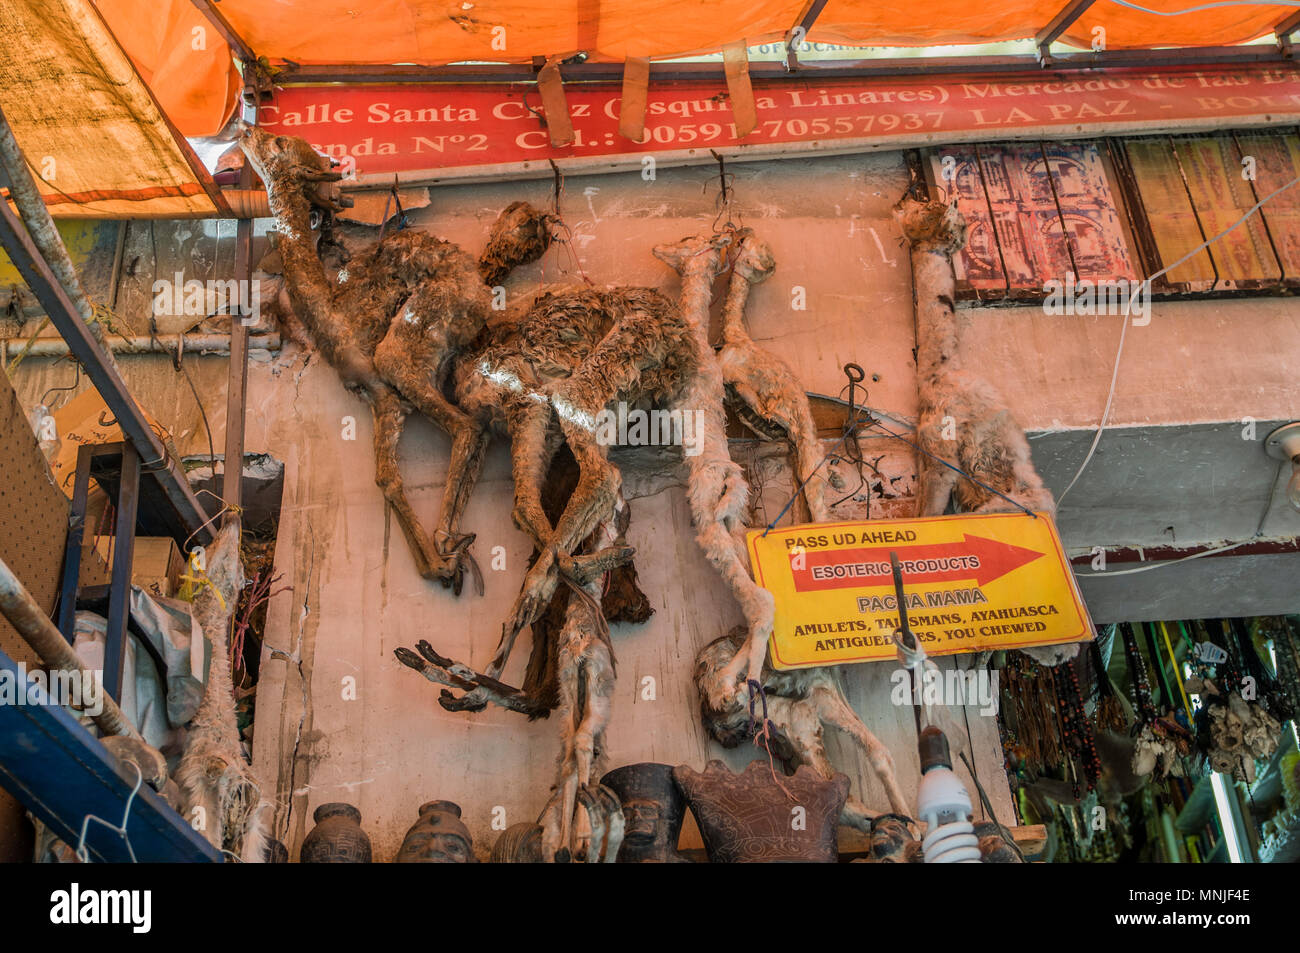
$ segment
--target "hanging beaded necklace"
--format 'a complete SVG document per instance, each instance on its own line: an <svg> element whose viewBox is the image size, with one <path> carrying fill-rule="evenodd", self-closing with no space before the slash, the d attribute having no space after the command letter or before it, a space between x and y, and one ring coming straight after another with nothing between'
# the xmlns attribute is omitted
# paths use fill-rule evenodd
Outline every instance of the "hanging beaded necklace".
<svg viewBox="0 0 1300 953"><path fill-rule="evenodd" d="M1078 799L1081 793L1079 785L1079 766L1087 782L1087 790L1092 792L1100 775L1100 762L1090 721L1086 715L1077 674L1072 661L1066 661L1051 669L1053 685L1058 701L1057 706L1065 751L1069 757L1073 796Z"/></svg>
<svg viewBox="0 0 1300 953"><path fill-rule="evenodd" d="M1128 623L1120 623L1120 630L1124 642L1126 658L1133 690L1135 703L1139 717L1135 729L1151 723L1156 717L1156 711L1152 699L1145 663L1140 652L1132 626Z"/></svg>

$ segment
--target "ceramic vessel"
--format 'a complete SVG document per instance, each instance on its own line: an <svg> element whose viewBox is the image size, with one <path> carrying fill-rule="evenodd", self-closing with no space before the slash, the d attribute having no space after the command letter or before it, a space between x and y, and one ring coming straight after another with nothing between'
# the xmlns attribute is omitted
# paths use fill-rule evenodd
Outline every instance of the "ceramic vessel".
<svg viewBox="0 0 1300 953"><path fill-rule="evenodd" d="M685 800L673 777L673 766L654 763L638 763L618 768L606 774L600 783L614 792L620 800L625 820L624 838L617 857L617 863L688 863L676 850L685 814Z"/></svg>
<svg viewBox="0 0 1300 953"><path fill-rule="evenodd" d="M300 850L300 863L370 863L372 859L370 840L361 828L361 813L351 804L332 802L318 806L313 815L316 825L303 840Z"/></svg>
<svg viewBox="0 0 1300 953"><path fill-rule="evenodd" d="M395 859L395 863L476 863L470 832L461 820L461 808L452 801L437 800L423 804L419 810L419 818L408 831Z"/></svg>
<svg viewBox="0 0 1300 953"><path fill-rule="evenodd" d="M709 860L716 863L755 862L810 862L835 863L838 859L836 830L850 788L847 776L837 773L832 780L825 780L810 767L801 765L792 776L775 778L770 764L764 759L751 762L743 772L734 774L720 761L710 761L703 773L681 765L672 772L698 822Z"/></svg>

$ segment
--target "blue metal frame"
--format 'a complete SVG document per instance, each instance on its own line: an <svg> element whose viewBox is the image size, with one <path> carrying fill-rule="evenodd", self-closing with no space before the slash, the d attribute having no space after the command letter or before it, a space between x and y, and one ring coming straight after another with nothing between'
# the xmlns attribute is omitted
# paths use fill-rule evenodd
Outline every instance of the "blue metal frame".
<svg viewBox="0 0 1300 953"><path fill-rule="evenodd" d="M120 825L134 785L119 776L112 756L66 709L54 705L29 682L27 700L36 704L0 704L0 784L59 837L75 847L85 818L92 815L115 827ZM183 818L147 786L137 792L125 827L138 862L222 862L222 855L186 824ZM88 825L85 844L90 860L101 862L130 862L126 839L110 828L94 822ZM0 675L18 680L25 677L15 662L0 651Z"/></svg>

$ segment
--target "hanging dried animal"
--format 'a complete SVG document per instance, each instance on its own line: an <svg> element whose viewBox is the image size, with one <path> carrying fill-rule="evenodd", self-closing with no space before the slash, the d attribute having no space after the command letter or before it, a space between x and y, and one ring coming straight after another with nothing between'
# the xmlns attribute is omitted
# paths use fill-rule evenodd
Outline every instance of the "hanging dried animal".
<svg viewBox="0 0 1300 953"><path fill-rule="evenodd" d="M764 438L789 440L793 450L792 472L796 488L802 483L806 507L815 522L830 520L820 469L825 462L805 393L787 364L754 344L744 327L744 308L751 286L764 280L775 270L775 259L769 247L750 228L736 230L733 269L724 306L724 344L717 356L733 407L746 425ZM790 772L805 763L829 781L837 774L825 751L823 733L827 725L848 735L866 754L894 811L906 814L910 809L897 783L892 756L861 721L842 694L837 673L831 668L813 668L777 673L763 657L760 677L765 715L773 731L762 735L771 752ZM727 747L735 747L754 736L754 721L744 703L744 696L728 689L724 675L742 652L748 653L743 627L703 647L697 656L695 682L700 695L703 722L711 737ZM841 822L867 830L871 812L856 798L848 797Z"/></svg>
<svg viewBox="0 0 1300 953"><path fill-rule="evenodd" d="M223 528L205 554L206 572L193 600L193 615L212 648L208 678L201 704L189 725L185 748L174 777L181 791L182 814L213 846L245 862L263 862L269 835L265 815L271 804L262 800L260 784L244 758L237 724L227 640L227 635L236 598L245 583L239 552L239 524L232 523Z"/></svg>
<svg viewBox="0 0 1300 953"><path fill-rule="evenodd" d="M954 305L955 282L951 256L966 243L966 224L955 206L936 202L923 203L907 198L899 208L898 219L911 248L917 328L917 360L920 389L920 417L917 433L921 448L952 466L947 468L930 457L922 457L918 482L918 516L939 515L946 511L951 500L958 512L1000 512L1027 509L1052 512L1055 504L1035 470L1026 437L996 389L983 378L962 368L961 337L963 322ZM959 470L976 479L962 478Z"/></svg>
<svg viewBox="0 0 1300 953"><path fill-rule="evenodd" d="M463 408L489 418L503 419L511 435L515 464L516 522L534 537L540 556L529 570L483 684L460 701L464 707L484 705L492 695L518 633L542 613L556 589L556 557L571 553L618 500L621 479L597 433L596 418L611 403L645 401L697 418L694 452L684 455L690 504L700 546L737 597L748 624L749 642L718 680L719 689L743 692L745 672L760 673L772 624L772 597L750 578L742 535L748 488L740 468L728 457L721 374L705 336L712 282L722 266L721 251L729 237L690 238L654 249L683 275L680 305L674 306L652 289L579 290L543 294L515 330L497 335L485 349L458 365L456 395ZM581 469L573 496L552 528L540 504L541 477L554 450L554 422ZM446 499L465 500L477 472L472 466L458 472L453 458Z"/></svg>
<svg viewBox="0 0 1300 953"><path fill-rule="evenodd" d="M909 816L912 809L897 782L892 754L869 730L844 698L835 669L823 666L779 672L765 663L761 675L763 711L773 730L765 739L770 753L789 773L806 764L828 781L837 775L825 749L824 732L828 726L848 736L865 754L885 792L892 812ZM720 689L715 682L745 644L745 629L739 628L705 646L696 657L695 683L701 699L701 718L708 734L725 747L732 748L753 740L756 722L739 695ZM873 813L858 799L848 795L839 822L869 832ZM726 701L724 706L717 705L717 698Z"/></svg>
<svg viewBox="0 0 1300 953"><path fill-rule="evenodd" d="M698 420L692 452L685 455L689 499L702 549L738 595L750 623L750 640L719 677L719 691L743 695L745 671L759 672L771 627L771 597L751 580L740 535L748 490L739 467L727 456L722 378L705 335L711 284L722 265L721 252L729 238L690 238L654 251L684 274L680 306L649 289L571 290L541 294L517 324L484 334L485 346L458 366L455 391L460 405L482 422L503 422L511 436L515 464L516 522L533 536L538 551L492 663L482 676L437 654L426 642L396 655L433 681L468 690L460 699L443 698L443 707L477 709L492 701L523 712L537 713L538 701L498 681L518 633L546 610L562 577L573 590L558 647L560 691L566 718L556 798L542 816L547 859L561 859L573 849L573 803L583 801L593 831L586 857L608 855L615 812L602 807L602 791L589 789L592 768L608 713L606 678L612 689L613 663L594 598L600 575L632 555L618 545L621 479L595 429L596 416L614 402L647 401ZM541 504L542 477L561 439L579 464L579 482L553 525ZM446 499L463 505L478 471L453 459ZM606 546L576 559L570 556L585 539L587 547Z"/></svg>
<svg viewBox="0 0 1300 953"><path fill-rule="evenodd" d="M463 576L463 553L473 536L453 536L440 527L435 544L421 526L408 501L398 467L397 444L411 406L441 426L453 438L453 455L465 455L479 436L473 423L442 392L453 358L479 336L491 312L491 294L482 276L498 280L512 267L539 258L548 242L550 219L524 203L511 204L494 226L488 248L478 263L458 247L414 230L394 232L330 278L318 258L312 227L348 205L337 184L342 175L304 140L273 135L257 128L245 128L238 143L267 188L280 239L278 247L293 304L322 356L339 374L344 386L369 402L375 419L376 482L393 508L421 575L459 589Z"/></svg>
<svg viewBox="0 0 1300 953"><path fill-rule="evenodd" d="M802 509L796 521L826 522L832 517L825 500L824 453L815 428L806 392L785 361L754 343L746 330L744 311L751 287L766 280L775 270L775 259L769 247L748 227L735 232L736 246L732 263L733 270L723 310L723 345L717 355L731 408L746 426L764 439L788 440L792 451L791 471Z"/></svg>
<svg viewBox="0 0 1300 953"><path fill-rule="evenodd" d="M916 357L919 383L918 460L917 513L923 516L942 515L951 503L956 512L1055 511L1054 500L1034 468L1026 436L999 393L987 380L962 368L961 334L964 321L954 305L955 281L952 257L966 243L967 227L956 206L934 201L923 203L906 196L895 210L902 230L910 245L917 332ZM1079 643L1025 649L1028 654L1051 666L1076 656Z"/></svg>

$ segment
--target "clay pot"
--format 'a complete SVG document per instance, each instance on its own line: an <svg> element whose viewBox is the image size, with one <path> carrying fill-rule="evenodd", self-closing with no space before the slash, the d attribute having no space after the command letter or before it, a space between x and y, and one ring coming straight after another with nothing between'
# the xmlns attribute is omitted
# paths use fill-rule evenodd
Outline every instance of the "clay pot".
<svg viewBox="0 0 1300 953"><path fill-rule="evenodd" d="M638 763L618 768L606 774L601 780L601 785L610 788L620 800L625 821L625 833L617 858L617 863L689 863L676 852L686 807L684 798L673 777L673 768L669 765L653 763Z"/></svg>
<svg viewBox="0 0 1300 953"><path fill-rule="evenodd" d="M489 863L543 863L542 840L542 828L536 824L524 822L509 827L501 834L491 851Z"/></svg>
<svg viewBox="0 0 1300 953"><path fill-rule="evenodd" d="M372 863L370 840L360 826L362 817L358 809L348 803L332 802L319 805L313 815L316 825L303 840L300 850L300 863Z"/></svg>
<svg viewBox="0 0 1300 953"><path fill-rule="evenodd" d="M461 821L461 808L453 802L441 800L424 803L419 810L419 818L407 833L393 863L476 863L470 832Z"/></svg>

